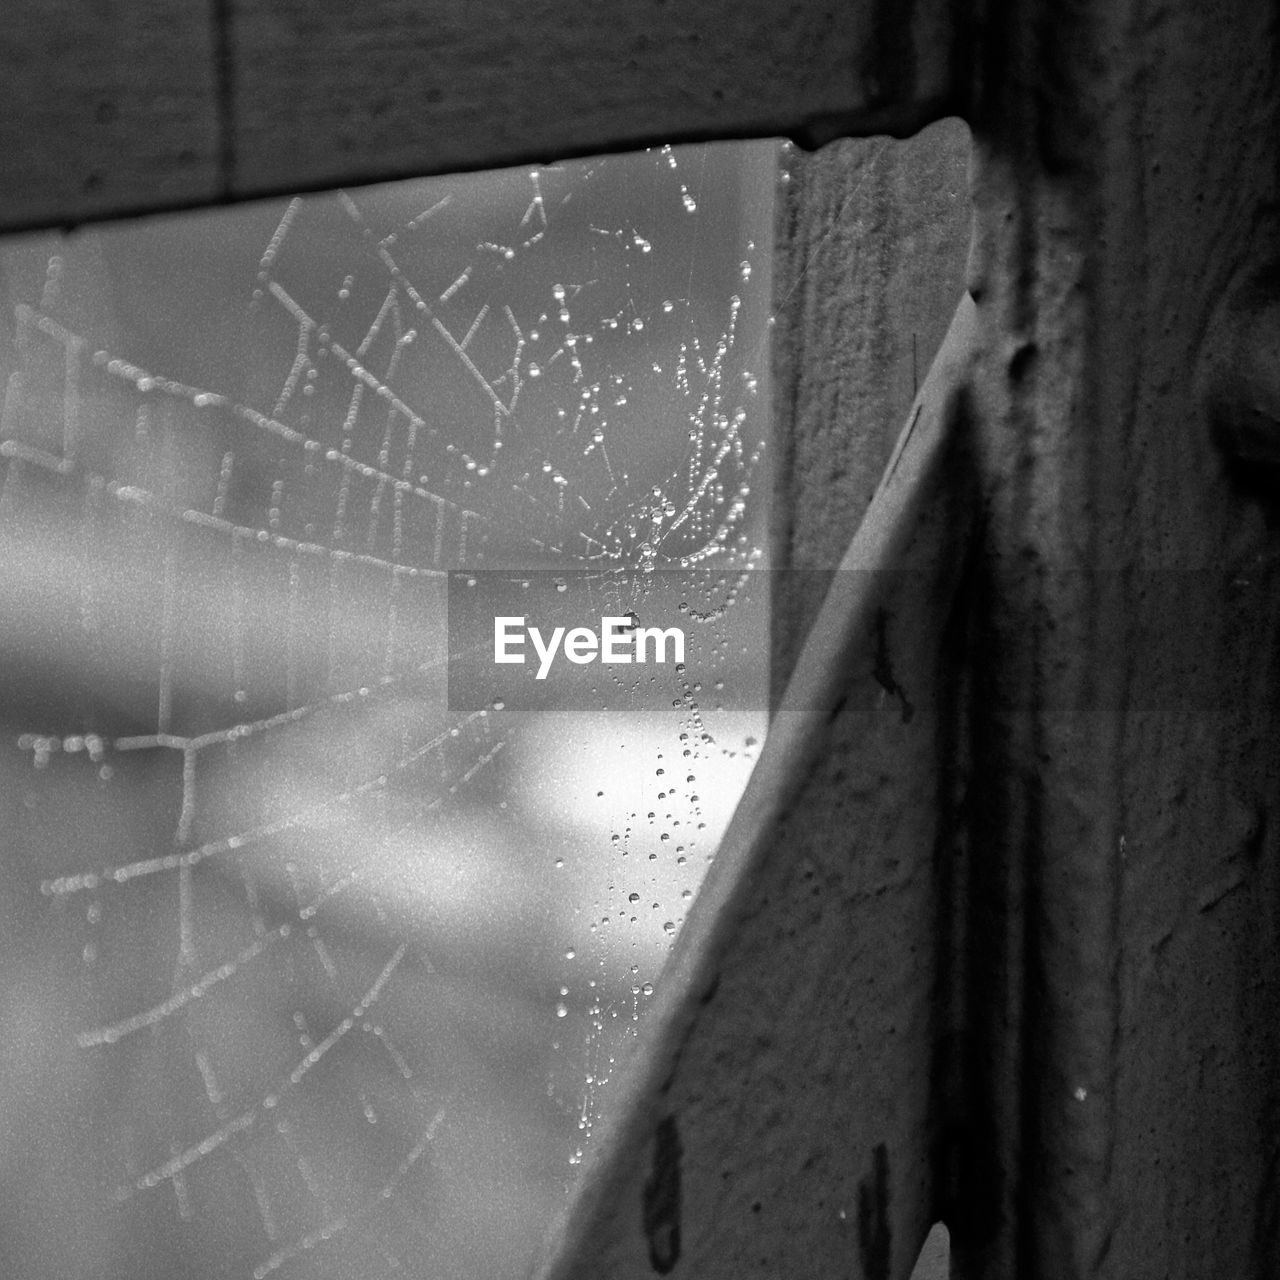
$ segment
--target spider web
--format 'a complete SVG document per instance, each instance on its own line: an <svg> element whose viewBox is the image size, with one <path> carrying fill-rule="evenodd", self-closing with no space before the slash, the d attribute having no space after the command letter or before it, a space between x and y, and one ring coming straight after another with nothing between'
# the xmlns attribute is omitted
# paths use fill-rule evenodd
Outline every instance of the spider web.
<svg viewBox="0 0 1280 1280"><path fill-rule="evenodd" d="M580 1156L623 1041L634 1026L751 756L715 726L724 683L760 681L760 614L739 603L759 552L769 202L744 215L740 186L771 167L769 148L659 149L637 156L471 179L412 183L9 248L13 357L0 426L0 530L4 551L4 917L16 1083L2 1100L19 1137L4 1165L13 1274L348 1276L517 1273ZM713 636L714 670L671 672L658 699L637 690L631 717L522 720L502 705L450 710L443 623L450 570L507 567L589 571L616 601L642 600L645 575L664 568L719 568L689 584L688 618Z"/></svg>

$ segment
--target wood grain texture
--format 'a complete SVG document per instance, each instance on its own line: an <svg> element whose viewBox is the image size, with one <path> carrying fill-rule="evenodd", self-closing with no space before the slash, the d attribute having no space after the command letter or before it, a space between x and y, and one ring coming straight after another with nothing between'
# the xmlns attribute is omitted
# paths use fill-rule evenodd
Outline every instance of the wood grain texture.
<svg viewBox="0 0 1280 1280"><path fill-rule="evenodd" d="M789 135L811 146L854 129L908 132L942 113L951 92L951 7L941 0L898 6L876 0L833 6L814 0L780 8L768 2L593 0L569 7L554 0L377 0L354 6L342 0L173 0L45 5L23 0L7 14L0 64L5 180L0 192L0 227L28 226L435 173L529 163L681 140Z"/></svg>
<svg viewBox="0 0 1280 1280"><path fill-rule="evenodd" d="M215 43L210 3L202 0L116 0L88 3L78 0L15 0L5 6L0 42L0 229L73 223L109 215L211 202L221 195Z"/></svg>
<svg viewBox="0 0 1280 1280"><path fill-rule="evenodd" d="M1232 280L1274 258L1280 116L1275 5L1099 1L1002 7L980 54L984 87L973 104L975 237L969 282L977 303L980 354L974 384L983 532L973 606L972 924L966 1001L970 1084L960 1197L952 1212L954 1273L969 1280L1264 1280L1280 1270L1280 948L1280 665L1280 553L1274 489L1242 488L1214 447L1195 386L1198 346Z"/></svg>
<svg viewBox="0 0 1280 1280"><path fill-rule="evenodd" d="M773 454L775 510L770 562L788 572L776 575L772 638L775 699L780 695L834 570L859 525L896 440L897 432L932 361L963 290L971 214L968 196L969 132L961 120L949 118L900 143L884 137L840 140L808 156L791 149L785 156L775 242L774 421L781 424Z"/></svg>

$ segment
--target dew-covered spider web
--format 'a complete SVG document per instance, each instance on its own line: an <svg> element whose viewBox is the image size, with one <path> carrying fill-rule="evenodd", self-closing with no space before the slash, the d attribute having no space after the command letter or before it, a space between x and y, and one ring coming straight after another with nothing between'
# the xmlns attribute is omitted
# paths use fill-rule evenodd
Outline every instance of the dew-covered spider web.
<svg viewBox="0 0 1280 1280"><path fill-rule="evenodd" d="M0 1018L0 1267L8 1276L484 1277L520 1274L569 1183L764 731L765 600L747 584L763 565L772 147L673 149L528 171L408 183L11 243L3 248L7 376L0 429ZM613 613L647 614L648 584L673 571L697 658L646 671L599 706L520 712L501 692L473 707L449 696L446 605L454 572L581 576Z"/></svg>

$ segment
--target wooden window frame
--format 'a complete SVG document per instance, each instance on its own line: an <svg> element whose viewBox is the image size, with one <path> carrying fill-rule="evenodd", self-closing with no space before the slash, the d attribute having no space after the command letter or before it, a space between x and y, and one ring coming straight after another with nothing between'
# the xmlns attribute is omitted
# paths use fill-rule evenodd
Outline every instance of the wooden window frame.
<svg viewBox="0 0 1280 1280"><path fill-rule="evenodd" d="M1275 228L1280 180L1275 8L1248 0L1054 3L739 3L539 5L261 0L44 5L18 0L1 48L0 224L17 229L423 173L575 155L649 142L784 134L811 146L845 135L906 134L955 113L974 130L974 226L965 302L908 418L907 432L800 654L759 772L683 941L626 1109L549 1254L544 1276L818 1274L905 1277L929 1222L942 1215L953 1229L953 1274L967 1278L1269 1276L1277 1271L1280 1018L1277 646L1280 575L1273 464L1278 459Z"/></svg>

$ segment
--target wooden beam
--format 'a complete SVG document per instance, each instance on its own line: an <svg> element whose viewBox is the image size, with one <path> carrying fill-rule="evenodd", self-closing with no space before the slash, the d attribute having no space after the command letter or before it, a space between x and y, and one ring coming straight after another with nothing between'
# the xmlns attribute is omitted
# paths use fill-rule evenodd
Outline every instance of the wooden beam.
<svg viewBox="0 0 1280 1280"><path fill-rule="evenodd" d="M554 0L373 0L355 7L342 0L107 0L103 3L14 0L0 45L0 228L29 227L435 173L547 161L658 142L786 135L811 146L848 132L911 132L945 112L951 93L952 7L943 0L894 5L868 0L834 6L811 0L780 9L768 0L590 0L572 7Z"/></svg>
<svg viewBox="0 0 1280 1280"><path fill-rule="evenodd" d="M771 688L776 706L832 576L863 518L903 423L962 296L970 219L967 180L970 151L969 130L955 118L938 122L908 140L846 138L808 156L786 148L777 211L774 253L773 412L777 427L770 454L774 491L770 563L777 570L771 581Z"/></svg>
<svg viewBox="0 0 1280 1280"><path fill-rule="evenodd" d="M1047 1L999 7L982 52L983 88L973 106L975 235L968 276L977 305L973 454L984 515L973 597L970 935L964 996L969 1101L956 1119L963 1175L951 1210L953 1274L968 1280L1139 1280L1276 1276L1279 1245L1280 843L1277 821L1280 733L1280 540L1274 500L1241 487L1216 449L1197 390L1197 353L1234 279L1265 279L1275 258L1280 104L1277 6L1245 0L1098 0L1067 6Z"/></svg>
<svg viewBox="0 0 1280 1280"><path fill-rule="evenodd" d="M217 106L216 46L211 4L195 0L113 0L97 5L75 0L16 0L6 6L0 41L0 230L72 223L124 213L186 206L212 201L219 192L220 121Z"/></svg>

